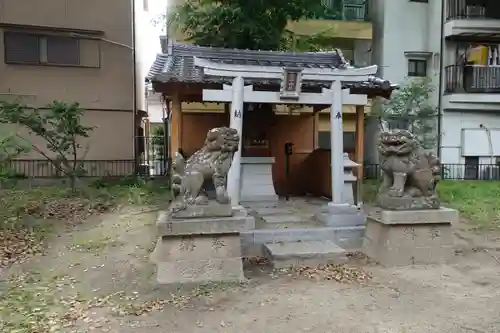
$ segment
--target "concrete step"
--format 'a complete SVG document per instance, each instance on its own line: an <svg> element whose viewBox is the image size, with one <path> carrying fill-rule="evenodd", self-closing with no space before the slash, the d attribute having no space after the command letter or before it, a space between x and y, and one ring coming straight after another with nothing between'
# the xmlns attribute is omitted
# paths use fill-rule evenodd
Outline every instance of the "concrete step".
<svg viewBox="0 0 500 333"><path fill-rule="evenodd" d="M266 256L273 267L277 269L301 266L314 266L331 263L336 264L341 264L347 261L346 251L330 240L325 240L323 241L286 242L280 243L274 243L264 244L264 248Z"/></svg>
<svg viewBox="0 0 500 333"><path fill-rule="evenodd" d="M269 215L260 217L267 223L270 224L296 223L312 222L312 216L303 216L296 214L278 214L276 215Z"/></svg>
<svg viewBox="0 0 500 333"><path fill-rule="evenodd" d="M364 226L358 227L332 228L334 227L320 227L313 225L309 225L305 227L301 224L294 223L292 224L286 224L286 228L276 228L279 225L271 225L263 222L256 218L255 224L258 229L246 231L241 233L243 255L248 257L259 256L266 256L264 244L279 243L310 242L313 241L330 241L345 249L351 250L361 248L364 234ZM260 223L274 228L261 228Z"/></svg>

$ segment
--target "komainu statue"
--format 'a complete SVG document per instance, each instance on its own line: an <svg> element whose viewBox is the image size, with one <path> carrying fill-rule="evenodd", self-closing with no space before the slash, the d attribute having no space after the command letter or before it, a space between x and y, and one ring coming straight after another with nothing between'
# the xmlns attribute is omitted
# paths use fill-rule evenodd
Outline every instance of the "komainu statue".
<svg viewBox="0 0 500 333"><path fill-rule="evenodd" d="M203 147L197 151L186 161L184 159L181 154L177 153L174 158L172 167L173 171L172 180L172 187L174 194L176 204L172 211L179 211L185 209L189 206L198 205L206 205L210 202L208 196L204 190L204 184L208 181L212 181L215 189L216 197L216 202L220 204L229 204L230 200L227 191L227 174L230 168L234 153L239 149L239 135L236 129L225 127L218 127L208 131Z"/></svg>
<svg viewBox="0 0 500 333"><path fill-rule="evenodd" d="M431 153L427 153L423 151L418 140L413 134L406 130L393 130L381 132L378 144L378 149L380 156L380 166L383 172L383 183L378 194L378 203L381 208L396 210L427 209L438 209L440 204L436 194L436 186L440 178L440 162L438 158Z"/></svg>

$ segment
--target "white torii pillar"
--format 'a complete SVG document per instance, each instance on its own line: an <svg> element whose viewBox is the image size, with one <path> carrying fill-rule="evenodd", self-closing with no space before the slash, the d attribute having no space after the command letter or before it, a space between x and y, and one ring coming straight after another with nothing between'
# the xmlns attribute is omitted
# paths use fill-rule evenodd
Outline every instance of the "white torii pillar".
<svg viewBox="0 0 500 333"><path fill-rule="evenodd" d="M342 194L344 186L343 145L343 129L342 106L342 85L341 81L337 80L331 83L331 87L333 98L331 106L330 115L331 164L331 189L332 201L328 204L331 206L341 205L345 206L347 204L342 202Z"/></svg>
<svg viewBox="0 0 500 333"><path fill-rule="evenodd" d="M243 109L244 105L243 101L244 91L244 79L240 76L233 79L232 90L232 97L230 115L230 127L236 129L240 138L238 151L234 153L233 159L227 178L227 188L231 201L231 205L234 207L240 205L240 195L241 173L241 157L242 141Z"/></svg>
<svg viewBox="0 0 500 333"><path fill-rule="evenodd" d="M344 170L343 133L342 104L342 83L339 79L331 82L332 100L330 116L331 161L331 177L332 199L327 206L319 210L315 215L318 220L324 224L329 226L344 227L356 227L364 224L365 218L362 212L355 206L343 201L344 181Z"/></svg>

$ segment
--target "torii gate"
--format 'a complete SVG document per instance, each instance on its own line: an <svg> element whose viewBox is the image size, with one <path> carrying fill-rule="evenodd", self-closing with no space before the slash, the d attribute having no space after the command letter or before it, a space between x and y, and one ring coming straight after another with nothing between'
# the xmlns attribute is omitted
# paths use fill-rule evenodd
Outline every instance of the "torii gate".
<svg viewBox="0 0 500 333"><path fill-rule="evenodd" d="M231 102L230 121L230 127L238 130L240 137L240 148L234 156L232 165L228 175L228 191L233 206L240 205L241 149L241 141L243 118L243 103L307 104L312 105L331 105L330 119L331 129L331 176L332 200L328 205L333 207L349 205L341 201L344 182L342 104L366 105L368 101L367 95L351 95L348 90L342 90L342 82L364 82L372 80L377 71L377 65L361 68L320 69L304 68L287 68L271 66L238 65L217 63L206 59L195 58L195 66L203 68L205 76L226 77L233 78L232 86L224 85L223 90L203 89L203 101L218 102ZM281 80L281 92L253 91L253 86L244 86L244 78L255 79L268 79ZM325 89L320 93L301 93L301 80L320 81L330 84L330 89ZM289 83L293 81L293 86Z"/></svg>

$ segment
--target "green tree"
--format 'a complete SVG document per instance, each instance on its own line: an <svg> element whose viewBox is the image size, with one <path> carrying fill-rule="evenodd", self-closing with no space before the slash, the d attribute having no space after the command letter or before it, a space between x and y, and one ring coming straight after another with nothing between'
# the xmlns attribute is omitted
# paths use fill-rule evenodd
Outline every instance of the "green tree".
<svg viewBox="0 0 500 333"><path fill-rule="evenodd" d="M51 164L54 166L57 172L69 178L71 187L74 192L79 177L85 173L79 154L82 148L79 142L82 138L87 138L94 127L85 126L80 122L84 111L80 108L78 103L68 103L56 101L43 110L29 107L19 103L0 102L0 123L18 124L26 128L29 132L42 138L46 143L46 148L53 154L48 154L41 148L32 143L28 138L19 135L17 136L30 145L31 149L37 152ZM88 148L87 146L84 153L85 155Z"/></svg>
<svg viewBox="0 0 500 333"><path fill-rule="evenodd" d="M335 16L337 11L328 9L322 5L321 0L192 0L187 0L183 4L177 7L168 19L170 28L178 29L187 36L188 40L198 45L242 49L267 50L276 50L281 49L286 26L289 20L296 20L307 17L323 16L327 14Z"/></svg>
<svg viewBox="0 0 500 333"><path fill-rule="evenodd" d="M434 92L434 88L429 77L421 79L414 79L410 80L399 89L390 100L385 103L378 103L374 108L373 116L377 117L388 124L390 128L408 129L419 139L423 148L429 150L436 149L438 133L437 132L438 108L430 103L429 100Z"/></svg>
<svg viewBox="0 0 500 333"><path fill-rule="evenodd" d="M15 135L8 135L0 139L0 188L3 187L14 178L21 176L18 172L12 168L11 162L17 157L24 153L28 152L29 150L27 146L20 143L18 139Z"/></svg>
<svg viewBox="0 0 500 333"><path fill-rule="evenodd" d="M154 159L161 159L164 157L165 153L165 133L163 125L161 126L155 127L152 132L153 135L151 139L152 146Z"/></svg>

